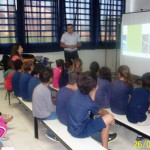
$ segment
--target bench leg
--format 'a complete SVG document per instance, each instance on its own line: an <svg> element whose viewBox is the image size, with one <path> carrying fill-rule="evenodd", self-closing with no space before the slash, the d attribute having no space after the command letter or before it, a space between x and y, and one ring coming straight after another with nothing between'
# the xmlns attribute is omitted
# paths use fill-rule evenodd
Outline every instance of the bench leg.
<svg viewBox="0 0 150 150"><path fill-rule="evenodd" d="M7 99L8 91L6 91L5 100Z"/></svg>
<svg viewBox="0 0 150 150"><path fill-rule="evenodd" d="M8 96L9 104L10 106L10 92L8 92Z"/></svg>
<svg viewBox="0 0 150 150"><path fill-rule="evenodd" d="M38 138L38 119L34 117L34 130L35 138L39 139Z"/></svg>

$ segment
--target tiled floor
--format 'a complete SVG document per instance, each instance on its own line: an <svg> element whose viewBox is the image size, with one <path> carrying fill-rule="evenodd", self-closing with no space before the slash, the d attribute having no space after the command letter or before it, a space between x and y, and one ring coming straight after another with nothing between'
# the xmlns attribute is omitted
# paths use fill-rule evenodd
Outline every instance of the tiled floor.
<svg viewBox="0 0 150 150"><path fill-rule="evenodd" d="M39 140L35 139L34 137L33 118L31 112L25 110L25 108L20 104L18 102L14 95L11 95L11 103L10 107L8 104L8 100L4 100L6 91L5 90L1 88L0 91L0 111L4 113L11 113L14 117L14 119L8 125L8 131L7 135L9 136L9 140L8 141L4 141L4 145L13 147L17 150L66 150L66 148L60 143L56 143L47 139L45 135L46 128L41 124L39 122ZM118 139L115 141L110 143L109 146L112 150L135 150L135 148L133 148L135 139L137 134L121 126L112 126L111 129L110 133L117 132L118 134ZM149 148L140 148L140 150L146 150ZM91 150L93 150L92 147Z"/></svg>

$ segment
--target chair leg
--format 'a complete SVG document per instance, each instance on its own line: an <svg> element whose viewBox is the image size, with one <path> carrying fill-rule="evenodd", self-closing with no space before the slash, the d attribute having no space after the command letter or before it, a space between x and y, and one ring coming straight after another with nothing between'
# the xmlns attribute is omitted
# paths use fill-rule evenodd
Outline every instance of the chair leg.
<svg viewBox="0 0 150 150"><path fill-rule="evenodd" d="M34 119L34 130L35 138L39 139L37 138L39 138L38 135L38 120L35 116Z"/></svg>
<svg viewBox="0 0 150 150"><path fill-rule="evenodd" d="M5 100L7 99L8 91L6 91Z"/></svg>
<svg viewBox="0 0 150 150"><path fill-rule="evenodd" d="M8 96L9 104L10 106L10 92L8 92Z"/></svg>

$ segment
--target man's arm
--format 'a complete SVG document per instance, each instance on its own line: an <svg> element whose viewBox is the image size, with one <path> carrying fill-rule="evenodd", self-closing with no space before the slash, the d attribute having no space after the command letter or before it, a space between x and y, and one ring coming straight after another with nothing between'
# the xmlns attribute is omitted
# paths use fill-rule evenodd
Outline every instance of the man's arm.
<svg viewBox="0 0 150 150"><path fill-rule="evenodd" d="M65 48L73 48L73 46L71 45L66 45L65 43L61 42L60 43L60 47Z"/></svg>

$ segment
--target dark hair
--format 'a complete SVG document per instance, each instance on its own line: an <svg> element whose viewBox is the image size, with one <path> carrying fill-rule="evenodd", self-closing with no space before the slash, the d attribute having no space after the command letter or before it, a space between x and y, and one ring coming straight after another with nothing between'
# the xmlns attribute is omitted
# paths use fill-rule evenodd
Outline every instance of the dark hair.
<svg viewBox="0 0 150 150"><path fill-rule="evenodd" d="M64 60L63 59L60 59L56 60L56 66L58 67L62 67L64 64Z"/></svg>
<svg viewBox="0 0 150 150"><path fill-rule="evenodd" d="M142 76L142 86L145 88L150 89L150 72L146 73Z"/></svg>
<svg viewBox="0 0 150 150"><path fill-rule="evenodd" d="M34 65L34 70L33 68L32 74L33 76L39 74L40 72L44 67L42 63L38 63Z"/></svg>
<svg viewBox="0 0 150 150"><path fill-rule="evenodd" d="M47 68L44 68L41 70L39 79L44 83L48 83L51 77L52 79L53 77L53 70L51 68L45 67Z"/></svg>
<svg viewBox="0 0 150 150"><path fill-rule="evenodd" d="M76 71L82 71L82 60L78 58L74 60L74 66Z"/></svg>
<svg viewBox="0 0 150 150"><path fill-rule="evenodd" d="M8 69L14 69L14 66L13 61L9 60L7 64Z"/></svg>
<svg viewBox="0 0 150 150"><path fill-rule="evenodd" d="M89 71L86 72L82 73L81 73L78 78L77 81L77 85L80 92L85 95L90 93L90 91L94 88L96 88L97 84L97 76L93 73Z"/></svg>
<svg viewBox="0 0 150 150"><path fill-rule="evenodd" d="M94 63L93 61L90 65L90 69L92 73L93 72L95 74L99 71L100 67L98 63L94 61Z"/></svg>
<svg viewBox="0 0 150 150"><path fill-rule="evenodd" d="M23 64L22 60L18 59L13 62L14 66L14 68L16 71L22 69Z"/></svg>
<svg viewBox="0 0 150 150"><path fill-rule="evenodd" d="M110 81L111 83L111 72L109 68L107 67L102 67L99 71L99 75L101 79L106 79Z"/></svg>
<svg viewBox="0 0 150 150"><path fill-rule="evenodd" d="M73 26L72 27L74 26L72 24L68 24L67 23L66 28L69 26Z"/></svg>
<svg viewBox="0 0 150 150"><path fill-rule="evenodd" d="M133 83L130 71L129 67L125 65L123 65L118 68L118 72L121 77L124 77L124 81L127 86L128 87L133 86Z"/></svg>
<svg viewBox="0 0 150 150"><path fill-rule="evenodd" d="M32 71L31 70L32 65L33 67L33 62L31 60L27 60L29 61L24 62L23 67L24 72Z"/></svg>
<svg viewBox="0 0 150 150"><path fill-rule="evenodd" d="M69 74L69 82L67 82L71 85L75 85L73 84L77 83L77 79L81 73L78 71L71 71Z"/></svg>
<svg viewBox="0 0 150 150"><path fill-rule="evenodd" d="M10 59L14 56L16 55L20 57L20 55L18 51L18 50L21 45L17 43L15 44L14 44L11 50Z"/></svg>
<svg viewBox="0 0 150 150"><path fill-rule="evenodd" d="M68 69L71 65L72 67L73 63L71 59L70 61L66 61L64 65L65 69Z"/></svg>

